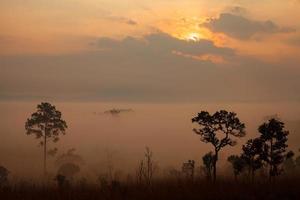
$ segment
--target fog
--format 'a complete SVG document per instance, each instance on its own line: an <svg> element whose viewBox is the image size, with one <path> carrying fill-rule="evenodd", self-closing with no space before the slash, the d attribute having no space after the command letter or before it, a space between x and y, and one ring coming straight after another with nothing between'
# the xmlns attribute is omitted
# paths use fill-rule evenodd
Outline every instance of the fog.
<svg viewBox="0 0 300 200"><path fill-rule="evenodd" d="M82 156L85 162L83 172L87 176L92 177L97 176L107 170L107 163L112 162L115 171L120 171L133 174L137 168L138 162L143 158L145 146L149 146L154 154L154 159L157 163L161 172L170 167L180 169L182 163L190 159L194 159L198 167L201 163L201 157L212 149L212 145L201 142L198 136L191 130L197 125L191 123L191 118L203 109L212 112L221 109L236 112L241 121L245 123L247 134L245 138L238 140L238 145L232 148L228 147L221 151L219 167L221 171L226 168L226 157L232 153L239 153L242 144L248 139L258 135L257 128L263 121L266 116L277 114L286 123L286 127L290 132L288 144L290 149L296 151L300 148L300 108L299 103L246 103L210 104L206 103L190 104L186 103L174 104L118 103L84 102L52 102L62 113L64 118L68 125L66 135L61 137L58 143L49 143L49 148L58 147L58 155L63 153L72 148L76 148L76 153ZM7 166L13 178L28 178L32 179L42 175L42 149L35 137L31 135L26 135L24 125L27 118L36 110L36 105L41 102L0 102L0 133L1 137L0 154L0 165ZM103 113L113 108L122 109L132 109L133 111L116 114ZM54 158L49 157L48 161L50 173L55 173Z"/></svg>

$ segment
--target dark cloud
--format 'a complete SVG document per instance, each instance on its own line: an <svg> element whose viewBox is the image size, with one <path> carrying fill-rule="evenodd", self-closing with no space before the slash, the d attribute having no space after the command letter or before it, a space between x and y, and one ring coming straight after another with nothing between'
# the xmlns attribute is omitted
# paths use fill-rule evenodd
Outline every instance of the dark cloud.
<svg viewBox="0 0 300 200"><path fill-rule="evenodd" d="M91 52L80 53L73 55L63 55L49 56L43 55L21 56L0 56L0 99L19 99L34 98L43 99L55 98L77 100L127 101L218 101L281 101L285 100L294 101L300 101L300 70L296 67L296 63L287 62L272 64L249 58L236 55L233 49L216 47L211 41L203 40L196 42L188 42L174 38L164 33L154 33L139 39L131 37L120 40L116 40L109 38L99 38L93 47L98 50ZM209 60L201 60L175 54L174 50L180 52L191 55L203 55L210 54L224 57L229 62L221 63L215 63Z"/></svg>
<svg viewBox="0 0 300 200"><path fill-rule="evenodd" d="M221 32L226 34L231 37L240 39L245 40L245 39L249 39L256 34L259 33L271 34L276 33L283 33L296 31L294 29L286 27L280 27L276 24L273 22L269 20L265 21L258 21L252 20L240 15L229 13L223 13L221 14L220 14L219 18L214 18L212 19L208 22L202 25L207 27L213 31L216 32Z"/></svg>
<svg viewBox="0 0 300 200"><path fill-rule="evenodd" d="M136 53L140 54L144 53L146 55L158 56L168 54L172 54L172 51L179 51L188 54L198 56L198 55L209 54L220 55L225 57L229 57L234 55L234 50L229 48L219 47L215 46L213 42L208 40L201 40L197 42L189 42L175 38L167 34L161 32L157 32L159 33L150 34L141 39L130 37L128 37L120 41L108 38L100 38L97 43L97 46L102 49L113 49L114 53L121 52L126 52L127 55L131 53L136 54Z"/></svg>

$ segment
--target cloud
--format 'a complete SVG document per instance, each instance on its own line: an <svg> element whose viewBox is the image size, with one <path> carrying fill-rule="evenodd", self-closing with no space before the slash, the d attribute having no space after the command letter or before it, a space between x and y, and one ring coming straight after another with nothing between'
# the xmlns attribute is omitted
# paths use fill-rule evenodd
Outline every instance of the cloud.
<svg viewBox="0 0 300 200"><path fill-rule="evenodd" d="M102 17L107 20L108 20L119 23L123 23L129 25L130 25L134 26L139 24L134 20L129 18L117 16L113 16L110 15Z"/></svg>
<svg viewBox="0 0 300 200"><path fill-rule="evenodd" d="M116 53L136 54L136 53L141 54L152 56L170 55L174 51L179 51L183 53L197 56L209 54L218 55L226 57L234 56L234 50L230 48L220 47L215 46L213 42L208 40L202 40L195 42L189 42L175 38L165 33L158 32L152 34L146 35L142 38L127 37L122 40L117 40L109 38L99 38L96 44L98 48L103 49L108 49L112 50Z"/></svg>
<svg viewBox="0 0 300 200"><path fill-rule="evenodd" d="M141 102L162 101L170 102L183 101L193 102L198 101L220 102L229 101L261 101L300 100L300 69L296 67L297 63L287 62L272 64L250 58L237 55L233 49L218 47L211 41L203 40L196 42L189 42L177 39L165 33L158 32L139 38L129 37L119 40L108 38L98 38L93 47L95 51L84 52L76 54L60 55L46 55L0 56L0 99L21 99L32 98L42 100L54 99L75 100L124 101L137 101Z"/></svg>
<svg viewBox="0 0 300 200"><path fill-rule="evenodd" d="M127 24L131 25L135 25L139 24L135 21L130 19L126 21Z"/></svg>
<svg viewBox="0 0 300 200"><path fill-rule="evenodd" d="M294 29L287 27L280 27L276 24L273 22L269 20L265 21L258 21L252 20L240 15L229 13L223 13L217 18L213 18L208 22L201 25L204 26L210 29L214 32L220 32L225 34L231 37L243 40L250 39L256 34L262 33L267 34L282 33L286 33L295 31Z"/></svg>
<svg viewBox="0 0 300 200"><path fill-rule="evenodd" d="M248 12L249 11L245 8L240 6L234 6L232 7L231 7L228 9L230 13L231 13L242 16L247 14Z"/></svg>

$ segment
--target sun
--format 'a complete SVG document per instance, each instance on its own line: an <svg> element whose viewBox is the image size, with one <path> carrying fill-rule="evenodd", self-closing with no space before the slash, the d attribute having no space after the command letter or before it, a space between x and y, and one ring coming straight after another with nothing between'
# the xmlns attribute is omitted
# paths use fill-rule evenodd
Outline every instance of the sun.
<svg viewBox="0 0 300 200"><path fill-rule="evenodd" d="M196 32L189 32L191 33L187 33L184 38L185 40L190 41L196 42L201 40L201 38L203 38L201 34Z"/></svg>

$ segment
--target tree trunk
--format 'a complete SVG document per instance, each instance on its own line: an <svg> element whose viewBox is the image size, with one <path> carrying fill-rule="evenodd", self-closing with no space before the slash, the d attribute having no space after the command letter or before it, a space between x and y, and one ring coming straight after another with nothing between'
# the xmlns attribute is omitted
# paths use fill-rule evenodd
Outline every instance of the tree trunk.
<svg viewBox="0 0 300 200"><path fill-rule="evenodd" d="M46 161L47 163L47 150L46 137L47 137L45 132L44 141L44 176L46 176L47 170L46 163L47 165Z"/></svg>
<svg viewBox="0 0 300 200"><path fill-rule="evenodd" d="M273 170L273 139L271 139L270 144L270 159L269 168L270 166L269 173L269 181L272 182Z"/></svg>
<svg viewBox="0 0 300 200"><path fill-rule="evenodd" d="M253 184L254 180L254 159L255 158L251 157L249 169L248 173L250 174L248 174L250 179L251 176L251 181Z"/></svg>
<svg viewBox="0 0 300 200"><path fill-rule="evenodd" d="M215 150L215 154L213 164L213 181L215 184L216 180L216 175L217 171L216 167L218 158L218 152L219 151Z"/></svg>
<svg viewBox="0 0 300 200"><path fill-rule="evenodd" d="M252 169L251 172L251 181L253 184L254 180L254 175L255 177L254 169Z"/></svg>

